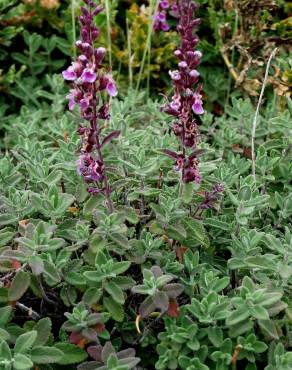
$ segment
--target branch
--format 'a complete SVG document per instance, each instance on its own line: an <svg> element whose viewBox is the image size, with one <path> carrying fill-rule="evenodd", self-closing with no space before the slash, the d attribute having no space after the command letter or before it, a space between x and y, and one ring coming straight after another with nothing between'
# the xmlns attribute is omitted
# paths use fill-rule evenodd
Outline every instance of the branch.
<svg viewBox="0 0 292 370"><path fill-rule="evenodd" d="M255 139L256 133L257 121L259 113L259 111L262 101L267 81L269 72L270 65L272 60L275 56L279 48L275 48L272 52L269 58L266 69L263 83L256 110L252 125L251 141L251 145L252 165L252 173L254 180L255 184L256 182L256 166L255 147Z"/></svg>
<svg viewBox="0 0 292 370"><path fill-rule="evenodd" d="M31 308L26 306L23 304L19 302L16 302L16 307L17 307L22 311L26 313L34 320L39 320L41 317L38 313Z"/></svg>
<svg viewBox="0 0 292 370"><path fill-rule="evenodd" d="M231 63L228 57L225 52L225 49L223 48L221 48L220 51L223 59L231 75L236 82L237 82L238 78L237 72L236 72L234 67Z"/></svg>

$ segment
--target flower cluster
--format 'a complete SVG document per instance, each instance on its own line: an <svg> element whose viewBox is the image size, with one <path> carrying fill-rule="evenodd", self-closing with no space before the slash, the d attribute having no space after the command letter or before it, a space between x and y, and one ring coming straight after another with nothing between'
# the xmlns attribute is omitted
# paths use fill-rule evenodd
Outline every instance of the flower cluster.
<svg viewBox="0 0 292 370"><path fill-rule="evenodd" d="M217 202L220 196L223 192L224 190L224 186L221 184L218 183L214 185L211 191L206 191L205 194L204 199L199 208L204 209L209 209L214 208L214 203Z"/></svg>
<svg viewBox="0 0 292 370"><path fill-rule="evenodd" d="M161 31L167 32L170 28L170 27L166 19L167 15L166 9L167 10L168 9L170 5L168 0L160 0L158 5L158 9L155 15L154 16L154 29L156 32Z"/></svg>
<svg viewBox="0 0 292 370"><path fill-rule="evenodd" d="M179 22L177 30L181 38L181 42L179 48L173 53L179 59L178 69L169 72L174 88L174 94L171 101L164 105L163 110L176 118L172 125L172 129L174 133L180 140L182 146L181 163L175 167L182 172L182 180L185 182L200 182L201 178L199 174L198 165L198 159L194 153L188 156L186 152L188 148L196 148L199 136L198 127L199 116L204 113L202 98L202 86L198 83L200 74L197 70L203 54L195 49L199 41L198 37L194 34L194 30L200 23L200 19L194 19L194 12L198 6L190 0L182 0L176 3L177 11L179 15Z"/></svg>
<svg viewBox="0 0 292 370"><path fill-rule="evenodd" d="M158 4L158 8L156 13L154 16L154 25L153 27L156 32L162 31L165 32L169 31L170 27L167 21L167 18L168 12L172 17L179 18L179 13L178 0L160 0Z"/></svg>
<svg viewBox="0 0 292 370"><path fill-rule="evenodd" d="M81 15L79 19L81 28L81 39L76 42L76 46L80 54L62 74L65 80L72 82L73 86L68 96L69 102L69 109L72 111L77 104L81 117L89 122L90 126L82 126L77 130L81 138L82 146L79 160L77 162L78 168L78 172L84 179L88 183L93 184L87 189L91 193L97 193L102 192L108 197L108 205L110 202L110 190L107 179L105 170L105 166L101 150L103 144L116 136L120 133L115 131L102 140L101 136L102 126L98 125L98 120L106 120L110 118L109 111L108 95L113 97L117 95L117 90L115 82L110 73L104 73L103 62L106 53L106 49L102 47L95 48L94 43L99 36L100 30L94 25L94 17L104 9L100 6L97 6L93 0L84 0L85 6L81 6Z"/></svg>

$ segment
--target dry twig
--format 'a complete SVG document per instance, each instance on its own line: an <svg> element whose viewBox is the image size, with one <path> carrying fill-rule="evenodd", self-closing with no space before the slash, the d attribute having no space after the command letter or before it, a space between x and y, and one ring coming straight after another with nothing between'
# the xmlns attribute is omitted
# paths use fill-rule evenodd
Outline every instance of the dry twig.
<svg viewBox="0 0 292 370"><path fill-rule="evenodd" d="M252 125L251 144L252 165L252 173L254 180L255 184L256 182L256 165L255 146L255 139L256 133L257 121L259 113L259 111L262 101L267 81L268 77L269 70L272 59L274 58L278 49L279 48L275 48L272 52L269 58L266 69L263 83L256 110Z"/></svg>

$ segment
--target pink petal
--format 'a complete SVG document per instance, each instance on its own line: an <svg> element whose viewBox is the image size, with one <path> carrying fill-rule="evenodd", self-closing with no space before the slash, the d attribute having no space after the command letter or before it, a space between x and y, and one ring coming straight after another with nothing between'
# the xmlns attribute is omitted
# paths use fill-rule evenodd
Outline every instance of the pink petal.
<svg viewBox="0 0 292 370"><path fill-rule="evenodd" d="M74 98L70 98L69 101L69 110L72 111L73 110L75 106L75 102Z"/></svg>
<svg viewBox="0 0 292 370"><path fill-rule="evenodd" d="M107 91L110 96L115 97L118 93L115 82L112 80L110 80L107 85L106 88Z"/></svg>
<svg viewBox="0 0 292 370"><path fill-rule="evenodd" d="M85 68L81 76L81 80L84 82L91 83L95 82L97 76L95 72L91 71L92 70Z"/></svg>
<svg viewBox="0 0 292 370"><path fill-rule="evenodd" d="M197 100L192 106L192 108L195 114L196 114L200 115L204 113L204 110L202 105L202 101Z"/></svg>
<svg viewBox="0 0 292 370"><path fill-rule="evenodd" d="M65 80L74 81L77 77L77 76L72 66L71 65L68 69L62 72L63 77Z"/></svg>

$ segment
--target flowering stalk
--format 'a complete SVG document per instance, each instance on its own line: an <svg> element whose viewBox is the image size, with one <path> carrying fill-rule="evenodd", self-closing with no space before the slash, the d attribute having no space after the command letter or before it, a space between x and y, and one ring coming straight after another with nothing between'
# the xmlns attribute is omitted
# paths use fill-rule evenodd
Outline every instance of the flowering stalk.
<svg viewBox="0 0 292 370"><path fill-rule="evenodd" d="M175 3L175 9L179 19L177 30L181 38L180 46L175 50L174 54L179 60L178 69L169 72L174 88L174 94L171 101L163 106L163 110L176 118L172 125L172 129L175 135L179 138L181 145L181 152L177 153L167 150L164 153L175 160L175 170L180 171L181 175L181 183L195 182L198 183L202 180L198 168L199 163L198 156L203 152L196 149L198 142L199 135L198 126L199 116L204 113L201 93L202 87L198 82L200 74L196 69L200 63L202 55L201 51L196 51L195 49L199 41L198 37L194 34L194 30L200 23L200 19L194 19L194 12L198 6L190 0L180 0Z"/></svg>
<svg viewBox="0 0 292 370"><path fill-rule="evenodd" d="M72 81L73 87L68 95L69 101L69 109L73 110L76 104L79 108L79 111L82 118L90 123L88 125L80 126L77 132L81 137L82 146L80 152L80 156L77 162L78 166L77 172L84 178L85 182L90 185L87 189L89 193L94 194L102 193L106 196L109 212L113 212L113 206L110 195L111 191L108 180L104 161L102 151L103 146L119 135L120 131L113 131L105 137L100 136L104 127L98 123L101 120L108 120L110 116L109 111L109 96L116 96L117 92L116 85L110 73L105 73L102 65L106 52L105 48L101 47L95 48L94 44L99 35L99 30L94 24L94 17L104 9L100 6L97 6L93 0L84 0L85 6L81 6L81 15L79 19L81 28L81 40L76 41L76 46L80 54L62 74L65 80Z"/></svg>

